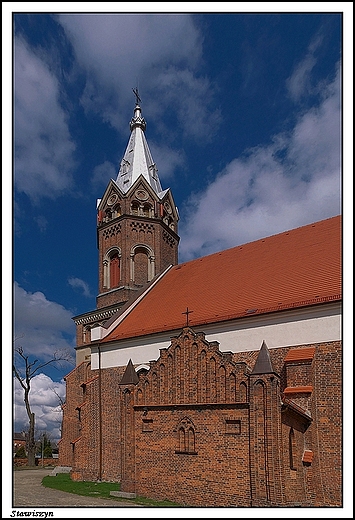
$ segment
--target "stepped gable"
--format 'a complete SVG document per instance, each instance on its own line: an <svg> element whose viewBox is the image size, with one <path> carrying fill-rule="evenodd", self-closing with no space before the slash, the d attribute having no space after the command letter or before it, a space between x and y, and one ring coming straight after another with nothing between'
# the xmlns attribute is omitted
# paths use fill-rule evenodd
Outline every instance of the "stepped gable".
<svg viewBox="0 0 355 520"><path fill-rule="evenodd" d="M155 361L150 361L150 368L148 372L139 376L139 382L136 387L135 392L137 405L195 404L200 403L227 403L236 402L245 403L247 399L248 375L249 370L245 362L237 363L233 362L231 352L220 352L218 342L208 342L202 332L195 333L190 327L184 327L179 336L172 338L170 346L160 351L160 357ZM218 375L218 383L216 379Z"/></svg>

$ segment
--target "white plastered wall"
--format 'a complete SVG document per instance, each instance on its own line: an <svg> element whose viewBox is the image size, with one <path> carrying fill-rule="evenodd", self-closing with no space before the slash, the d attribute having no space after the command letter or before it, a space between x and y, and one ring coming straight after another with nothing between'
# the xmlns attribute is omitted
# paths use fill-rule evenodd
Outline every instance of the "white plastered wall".
<svg viewBox="0 0 355 520"><path fill-rule="evenodd" d="M208 341L219 341L221 351L241 352L246 351L259 350L263 341L271 348L335 341L341 340L341 308L339 302L305 309L292 310L266 315L245 318L219 324L214 324L196 327L190 327L197 332L204 332ZM181 331L170 331L165 334L159 334L122 341L109 345L101 344L101 368L105 368L117 366L126 366L130 358L134 364L146 364L150 361L158 359L161 349L170 346L170 337L178 335ZM91 359L92 369L99 369L98 350L97 346L93 345Z"/></svg>

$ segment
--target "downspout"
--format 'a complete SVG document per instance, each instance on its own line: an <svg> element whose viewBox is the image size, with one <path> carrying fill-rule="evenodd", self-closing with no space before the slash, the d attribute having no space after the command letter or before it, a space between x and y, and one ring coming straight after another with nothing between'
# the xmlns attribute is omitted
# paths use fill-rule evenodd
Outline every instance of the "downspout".
<svg viewBox="0 0 355 520"><path fill-rule="evenodd" d="M250 495L250 507L253 507L253 496L252 467L252 456L251 449L252 451L251 434L251 384L250 377L248 377L248 399L249 403L248 412L248 418L249 426L248 430L249 430L248 434L249 440L249 475Z"/></svg>
<svg viewBox="0 0 355 520"><path fill-rule="evenodd" d="M102 413L101 392L101 351L100 346L98 343L98 347L99 369L99 378L98 382L99 386L99 400L98 398L99 406L99 458L99 473L98 480L101 481L102 479Z"/></svg>

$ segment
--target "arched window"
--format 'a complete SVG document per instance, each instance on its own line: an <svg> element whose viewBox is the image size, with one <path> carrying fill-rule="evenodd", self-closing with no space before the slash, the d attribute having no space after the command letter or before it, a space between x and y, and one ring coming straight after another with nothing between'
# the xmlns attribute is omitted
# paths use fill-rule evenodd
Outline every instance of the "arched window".
<svg viewBox="0 0 355 520"><path fill-rule="evenodd" d="M119 204L116 204L113 210L113 218L116 218L120 216L121 214L121 208Z"/></svg>
<svg viewBox="0 0 355 520"><path fill-rule="evenodd" d="M185 431L183 427L182 426L179 430L179 451L181 452L185 452L186 450L186 446Z"/></svg>
<svg viewBox="0 0 355 520"><path fill-rule="evenodd" d="M152 251L148 245L138 244L132 248L131 255L131 279L135 284L139 285L143 285L148 282L152 280L155 275L155 258Z"/></svg>
<svg viewBox="0 0 355 520"><path fill-rule="evenodd" d="M184 417L180 422L176 430L178 435L177 442L177 448L175 453L183 454L196 455L196 440L195 438L196 434L196 430L192 422L188 417Z"/></svg>
<svg viewBox="0 0 355 520"><path fill-rule="evenodd" d="M88 325L83 328L83 343L87 343L91 341L91 329L90 325Z"/></svg>
<svg viewBox="0 0 355 520"><path fill-rule="evenodd" d="M186 450L190 453L195 452L195 433L192 427L191 426L188 430L188 450Z"/></svg>
<svg viewBox="0 0 355 520"><path fill-rule="evenodd" d="M144 203L143 210L143 215L146 217L151 217L152 213L152 209L150 204L146 203L145 205Z"/></svg>
<svg viewBox="0 0 355 520"><path fill-rule="evenodd" d="M133 201L131 205L131 211L132 215L138 215L139 213L139 206L138 202Z"/></svg>
<svg viewBox="0 0 355 520"><path fill-rule="evenodd" d="M120 280L120 252L116 247L107 252L104 258L103 265L103 287L109 289L115 288L119 286Z"/></svg>
<svg viewBox="0 0 355 520"><path fill-rule="evenodd" d="M119 286L120 276L120 264L119 257L117 252L115 252L110 258L110 288L114 288Z"/></svg>

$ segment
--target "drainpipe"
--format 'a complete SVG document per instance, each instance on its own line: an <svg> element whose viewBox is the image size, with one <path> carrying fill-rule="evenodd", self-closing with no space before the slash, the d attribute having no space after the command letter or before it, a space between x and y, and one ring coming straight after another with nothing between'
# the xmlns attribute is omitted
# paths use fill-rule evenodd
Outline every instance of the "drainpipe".
<svg viewBox="0 0 355 520"><path fill-rule="evenodd" d="M253 507L253 486L252 477L253 479L252 470L252 452L251 431L251 385L250 376L248 379L248 400L249 404L248 411L248 419L249 425L248 429L249 445L249 475L250 495L250 507Z"/></svg>
<svg viewBox="0 0 355 520"><path fill-rule="evenodd" d="M98 401L99 405L99 456L99 481L103 480L102 479L102 413L101 392L101 351L99 343L98 345L99 369L99 378L98 382L99 388L99 397Z"/></svg>

